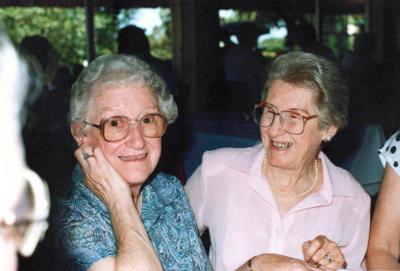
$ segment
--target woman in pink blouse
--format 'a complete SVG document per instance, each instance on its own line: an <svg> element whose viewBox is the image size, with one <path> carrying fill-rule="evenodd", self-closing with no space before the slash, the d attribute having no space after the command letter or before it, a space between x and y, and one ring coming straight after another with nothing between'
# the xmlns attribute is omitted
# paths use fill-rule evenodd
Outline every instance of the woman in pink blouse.
<svg viewBox="0 0 400 271"><path fill-rule="evenodd" d="M215 270L335 270L343 268L362 270L368 239L370 212L370 198L349 172L334 165L320 149L323 141L328 141L347 123L348 91L336 66L327 60L309 53L295 52L278 57L272 65L265 88L266 92L265 99L254 107L254 118L260 129L262 144L249 148L226 148L208 152L203 155L202 164L189 179L186 188L200 231L209 228L211 241L210 257Z"/></svg>

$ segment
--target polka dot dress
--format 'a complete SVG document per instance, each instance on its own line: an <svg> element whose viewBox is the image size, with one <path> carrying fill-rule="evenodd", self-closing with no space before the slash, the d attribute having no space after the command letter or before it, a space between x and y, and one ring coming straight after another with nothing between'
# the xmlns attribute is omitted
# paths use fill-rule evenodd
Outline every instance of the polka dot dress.
<svg viewBox="0 0 400 271"><path fill-rule="evenodd" d="M396 172L399 176L400 174L400 130L399 130L387 140L382 148L378 150L378 154L381 161L384 167L388 162Z"/></svg>

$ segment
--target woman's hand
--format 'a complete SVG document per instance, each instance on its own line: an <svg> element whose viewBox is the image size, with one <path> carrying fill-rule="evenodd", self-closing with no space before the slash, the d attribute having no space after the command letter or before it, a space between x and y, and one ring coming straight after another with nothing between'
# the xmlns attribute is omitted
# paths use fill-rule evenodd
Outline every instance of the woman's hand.
<svg viewBox="0 0 400 271"><path fill-rule="evenodd" d="M134 205L130 188L128 184L109 163L104 156L101 148L94 148L90 146L81 146L75 151L75 155L84 170L85 176L85 185L91 189L106 205L110 214L118 249L117 255L105 258L92 265L91 270L162 270L161 264L151 242L141 219L140 215Z"/></svg>
<svg viewBox="0 0 400 271"><path fill-rule="evenodd" d="M101 149L99 148L94 148L90 146L80 146L75 152L75 156L84 170L85 178L85 185L90 189L109 207L118 199L128 199L132 200L129 187L128 185L118 173L110 164L106 159Z"/></svg>
<svg viewBox="0 0 400 271"><path fill-rule="evenodd" d="M322 269L332 269L334 270L347 267L344 256L339 248L336 243L330 240L325 236L319 236L314 239L310 241L304 242L302 248L304 257L304 261L307 263L314 264L318 266Z"/></svg>

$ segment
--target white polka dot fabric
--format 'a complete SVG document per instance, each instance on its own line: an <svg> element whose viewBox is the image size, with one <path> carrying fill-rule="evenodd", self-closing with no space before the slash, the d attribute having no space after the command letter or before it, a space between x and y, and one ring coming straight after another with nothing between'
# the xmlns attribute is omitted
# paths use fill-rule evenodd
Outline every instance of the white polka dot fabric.
<svg viewBox="0 0 400 271"><path fill-rule="evenodd" d="M400 174L400 130L399 130L394 134L387 140L382 148L378 150L378 154L381 161L384 167L388 162L396 172L399 176Z"/></svg>

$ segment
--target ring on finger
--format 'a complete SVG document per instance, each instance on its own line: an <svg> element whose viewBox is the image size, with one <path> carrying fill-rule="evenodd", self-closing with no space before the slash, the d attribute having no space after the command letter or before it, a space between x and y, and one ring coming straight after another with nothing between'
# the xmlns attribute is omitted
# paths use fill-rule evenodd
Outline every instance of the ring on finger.
<svg viewBox="0 0 400 271"><path fill-rule="evenodd" d="M83 155L84 160L88 160L90 158L95 156L93 154L89 154L89 153L84 152L82 153Z"/></svg>
<svg viewBox="0 0 400 271"><path fill-rule="evenodd" d="M332 264L332 259L330 255L328 254L330 253L326 253L323 257L323 259L327 262L328 266L331 262Z"/></svg>

